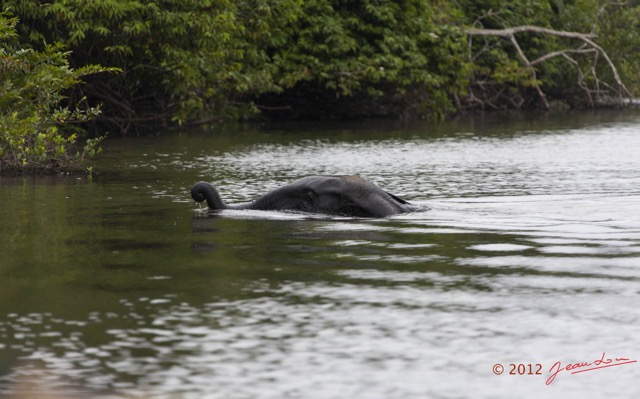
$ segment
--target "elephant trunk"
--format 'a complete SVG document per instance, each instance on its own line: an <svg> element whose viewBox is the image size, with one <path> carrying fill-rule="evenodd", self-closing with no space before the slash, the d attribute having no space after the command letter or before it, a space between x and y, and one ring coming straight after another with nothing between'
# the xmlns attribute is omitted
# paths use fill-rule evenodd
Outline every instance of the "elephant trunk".
<svg viewBox="0 0 640 399"><path fill-rule="evenodd" d="M210 209L225 209L229 208L222 200L218 192L212 184L205 182L198 182L192 187L191 192L191 196L196 202L200 203L206 200L207 204Z"/></svg>

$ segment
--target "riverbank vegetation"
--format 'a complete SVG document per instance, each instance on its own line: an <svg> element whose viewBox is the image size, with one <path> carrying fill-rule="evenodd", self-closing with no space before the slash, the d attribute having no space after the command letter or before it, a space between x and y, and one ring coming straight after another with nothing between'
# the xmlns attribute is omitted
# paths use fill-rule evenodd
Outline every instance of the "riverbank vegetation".
<svg viewBox="0 0 640 399"><path fill-rule="evenodd" d="M360 0L94 0L4 0L0 42L2 90L0 94L1 157L35 166L52 154L66 154L60 165L83 156L66 158L78 132L64 131L70 126L81 126L99 135L108 130L114 134L126 134L173 124L199 124L232 120L263 118L267 119L392 117L441 119L456 113L492 109L622 106L640 91L640 4L603 0L520 0L505 2L494 0L408 0L398 1ZM86 151L87 155L98 150L92 141Z"/></svg>
<svg viewBox="0 0 640 399"><path fill-rule="evenodd" d="M4 14L0 14L0 81L0 174L65 169L79 165L86 157L92 157L101 151L99 144L103 137L87 139L83 146L77 146L78 133L84 133L77 125L99 115L99 109L88 106L84 98L70 105L63 105L66 99L63 93L77 86L84 77L101 72L106 72L110 69L94 65L86 65L74 70L69 67L68 57L69 53L62 51L60 44L45 45L42 51L21 48L15 30L16 18Z"/></svg>

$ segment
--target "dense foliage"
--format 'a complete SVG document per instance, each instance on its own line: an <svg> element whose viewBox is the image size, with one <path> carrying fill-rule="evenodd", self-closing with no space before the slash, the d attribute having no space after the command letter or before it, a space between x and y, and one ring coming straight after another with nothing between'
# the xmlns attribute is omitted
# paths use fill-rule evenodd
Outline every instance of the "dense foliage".
<svg viewBox="0 0 640 399"><path fill-rule="evenodd" d="M36 170L54 170L76 166L86 157L95 155L99 150L100 138L87 140L83 148L77 149L77 135L72 128L73 124L86 121L98 114L98 109L89 107L82 102L71 108L59 105L65 98L63 92L79 83L82 77L106 70L98 66L86 65L75 70L70 68L67 59L68 53L62 51L61 45L47 45L42 51L24 50L17 48L15 25L17 20L6 14L0 14L0 173L17 173Z"/></svg>
<svg viewBox="0 0 640 399"><path fill-rule="evenodd" d="M594 106L623 91L614 85L617 72L633 93L639 89L640 7L636 1L620 2L605 0L454 0L277 0L4 0L1 5L18 16L19 48L34 49L30 54L46 54L54 43L64 43L71 68L81 71L89 64L120 68L121 74L84 76L85 83L71 91L68 99L71 110L84 99L105 104L100 122L122 132L171 122L192 123L254 117L258 114L274 118L323 118L377 116L442 117L460 110L478 108L529 108L558 102L571 106ZM611 58L611 63L604 62L602 53L578 40L531 31L518 34L516 44L506 36L469 36L469 28L500 29L524 25L590 34ZM523 57L541 62L532 64L523 63Z"/></svg>
<svg viewBox="0 0 640 399"><path fill-rule="evenodd" d="M452 96L463 91L470 71L466 56L466 38L462 29L455 24L456 18L447 2L418 0L392 1L363 0L359 1L338 1L312 0L305 2L300 16L287 26L290 33L282 44L271 48L271 61L277 68L281 93L260 97L259 102L266 101L269 106L280 105L284 115L322 117L376 115L418 115L430 113L439 117L453 111Z"/></svg>
<svg viewBox="0 0 640 399"><path fill-rule="evenodd" d="M22 38L36 48L43 43L64 42L72 52L71 63L75 67L93 63L122 69L122 73L109 79L88 79L78 96L101 100L107 105L101 118L124 132L132 125L139 127L153 125L171 120L179 123L208 116L235 118L252 110L251 104L243 97L275 90L274 66L270 65L266 50L269 45L284 41L283 30L287 23L300 14L300 0L250 0L244 1L222 0L52 0L44 3L39 0L4 1L21 18L20 31Z"/></svg>
<svg viewBox="0 0 640 399"><path fill-rule="evenodd" d="M109 78L89 79L76 96L101 100L107 105L101 118L124 131L132 124L139 126L170 120L181 122L215 118L235 118L252 115L259 110L285 110L285 116L385 115L434 113L441 116L453 110L450 96L463 90L469 70L465 57L466 42L463 30L456 26L454 12L446 2L419 0L394 1L258 0L237 1L217 0L94 0L52 0L43 4L38 0L8 0L3 3L21 18L20 31L22 40L36 49L44 43L63 42L72 50L71 62L74 67L92 64L119 67L124 73Z"/></svg>

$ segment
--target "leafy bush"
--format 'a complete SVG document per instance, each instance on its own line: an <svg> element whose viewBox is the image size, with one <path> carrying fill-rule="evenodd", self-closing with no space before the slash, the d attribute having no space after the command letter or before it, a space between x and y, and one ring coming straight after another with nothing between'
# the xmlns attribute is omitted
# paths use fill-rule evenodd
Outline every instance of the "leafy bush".
<svg viewBox="0 0 640 399"><path fill-rule="evenodd" d="M96 116L99 112L97 108L85 107L68 108L59 106L64 99L63 92L77 85L82 77L107 70L98 66L90 65L74 70L70 68L67 59L70 53L62 52L62 45L48 45L42 52L18 49L15 28L17 19L4 12L0 18L0 173L18 173L39 170L54 170L77 166L84 158L93 156L100 151L99 144L101 138L88 140L81 150L76 149L78 135L69 127L74 124L84 122Z"/></svg>
<svg viewBox="0 0 640 399"><path fill-rule="evenodd" d="M273 62L279 69L279 84L283 90L282 94L266 96L261 100L275 101L275 105L291 107L293 113L300 113L306 116L346 116L411 114L441 117L453 110L452 98L463 91L468 79L470 65L466 57L466 37L463 30L455 26L456 17L447 2L422 0L388 1L363 0L347 2L341 1L311 0L304 3L301 16L289 24L287 41L272 49ZM307 98L316 101L303 101Z"/></svg>
<svg viewBox="0 0 640 399"><path fill-rule="evenodd" d="M5 0L5 4L13 9L23 22L19 28L22 37L36 47L45 42L63 42L73 51L71 61L74 67L95 64L121 68L124 73L108 78L88 79L78 95L102 101L105 105L101 119L115 128L125 132L132 127L147 127L170 121L181 123L211 116L234 118L256 111L245 100L245 96L275 90L272 76L273 70L263 49L266 44L281 40L281 25L298 14L300 0L249 0L243 1L221 0L92 0L53 0L45 4L38 0Z"/></svg>

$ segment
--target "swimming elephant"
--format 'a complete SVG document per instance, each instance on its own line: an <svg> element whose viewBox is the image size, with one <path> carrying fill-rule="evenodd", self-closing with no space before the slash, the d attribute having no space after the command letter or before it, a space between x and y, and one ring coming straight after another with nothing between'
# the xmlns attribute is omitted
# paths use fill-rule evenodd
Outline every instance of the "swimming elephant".
<svg viewBox="0 0 640 399"><path fill-rule="evenodd" d="M358 176L308 176L272 191L250 202L233 205L228 205L223 202L217 190L212 184L204 182L196 183L191 190L191 196L195 201L200 202L206 201L209 209L287 210L336 215L377 218L411 212L427 210L428 207L411 204L395 195L386 192L376 185Z"/></svg>

